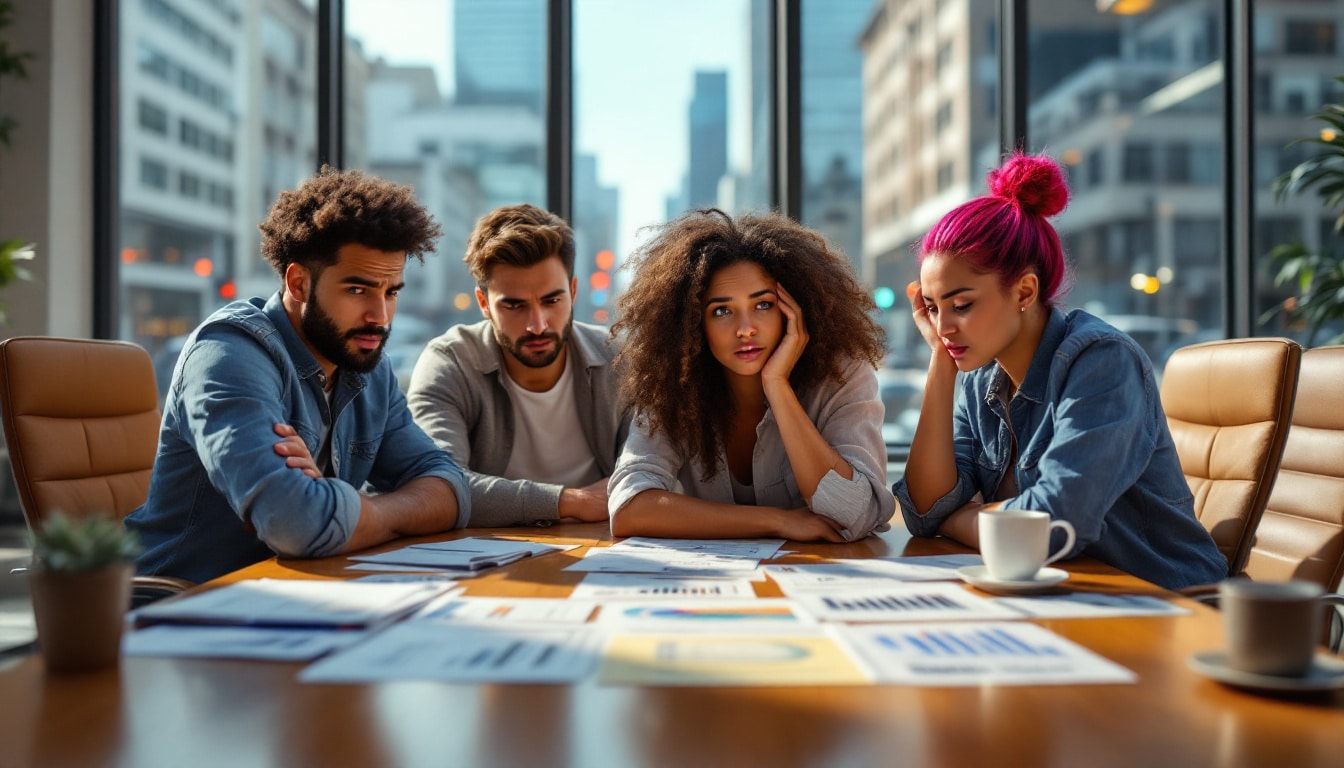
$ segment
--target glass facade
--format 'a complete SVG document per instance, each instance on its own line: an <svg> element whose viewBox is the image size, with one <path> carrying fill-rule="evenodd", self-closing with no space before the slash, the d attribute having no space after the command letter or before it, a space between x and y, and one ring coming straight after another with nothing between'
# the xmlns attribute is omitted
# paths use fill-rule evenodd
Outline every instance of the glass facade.
<svg viewBox="0 0 1344 768"><path fill-rule="evenodd" d="M1000 75L1024 71L1027 147L1058 157L1068 171L1074 199L1057 221L1075 277L1067 305L1088 308L1135 336L1159 365L1176 345L1225 336L1231 259L1224 239L1230 215L1253 215L1252 329L1305 340L1312 329L1291 312L1294 286L1276 284L1271 251L1291 242L1325 255L1344 248L1316 195L1275 196L1273 179L1314 154L1317 145L1291 143L1324 127L1307 119L1325 103L1344 98L1338 82L1344 0L1254 2L1249 50L1225 52L1226 4L1212 0L1116 3L1028 0L1020 60L1003 61L999 4L977 0L651 0L399 0L398 14L373 0L344 0L341 73L319 73L320 10L315 0L121 0L116 125L120 152L112 259L119 300L116 333L171 361L175 340L229 298L270 295L278 280L257 254L257 226L277 194L317 170L318 89L331 82L343 103L342 163L412 185L446 231L437 254L410 268L389 351L404 378L425 342L452 324L480 318L461 253L474 220L495 206L521 202L563 207L579 240L577 319L608 324L625 278L619 263L654 226L692 207L715 206L735 212L776 208L786 181L801 192L786 211L822 233L849 258L878 301L891 348L882 374L893 443L916 412L925 352L906 311L902 286L916 275L912 247L939 215L983 190L984 174L1002 157ZM1228 119L1253 120L1252 211L1228 213ZM1229 117L1223 94L1230 60L1251 62L1253 113ZM777 99L788 71L798 75L797 131L787 135ZM567 50L549 49L553 8L569 8ZM775 17L791 8L798 16L797 44L774 40ZM549 107L566 103L571 133L549 131ZM548 93L549 67L567 61L565 93ZM564 200L547 199L557 168L567 169ZM780 164L794 145L802 162L796 169Z"/></svg>

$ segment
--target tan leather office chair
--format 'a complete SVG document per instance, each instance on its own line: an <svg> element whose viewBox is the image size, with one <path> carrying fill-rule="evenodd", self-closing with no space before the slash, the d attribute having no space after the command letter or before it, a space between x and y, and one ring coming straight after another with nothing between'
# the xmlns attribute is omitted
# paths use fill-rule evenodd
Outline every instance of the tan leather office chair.
<svg viewBox="0 0 1344 768"><path fill-rule="evenodd" d="M125 342L43 337L16 337L0 342L0 412L19 497L29 529L38 529L49 513L57 509L74 518L94 514L113 514L120 520L145 501L157 445L160 411L151 358L142 347ZM133 586L137 603L191 586L186 580L161 577L137 577Z"/></svg>
<svg viewBox="0 0 1344 768"><path fill-rule="evenodd" d="M1241 574L1279 469L1297 384L1302 347L1287 338L1254 338L1209 342L1180 348L1170 356L1162 376L1160 395L1183 470L1195 496L1195 512L1229 561L1229 574Z"/></svg>
<svg viewBox="0 0 1344 768"><path fill-rule="evenodd" d="M1245 575L1261 581L1300 579L1317 583L1329 591L1338 591L1344 578L1344 345L1309 349L1302 355L1296 400L1278 475L1244 569Z"/></svg>

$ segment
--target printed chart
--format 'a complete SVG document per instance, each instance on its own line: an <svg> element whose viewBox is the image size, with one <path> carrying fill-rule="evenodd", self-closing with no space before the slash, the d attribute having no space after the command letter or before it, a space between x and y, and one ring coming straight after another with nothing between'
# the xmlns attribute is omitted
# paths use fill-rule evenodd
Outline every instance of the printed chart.
<svg viewBox="0 0 1344 768"><path fill-rule="evenodd" d="M831 593L805 591L793 595L792 600L818 620L844 622L922 621L932 620L1014 618L1020 615L1008 608L971 594L956 583L898 584L882 587L864 586Z"/></svg>
<svg viewBox="0 0 1344 768"><path fill-rule="evenodd" d="M990 623L924 623L850 626L836 631L837 636L852 649L871 674L875 682L938 686L1104 683L1128 683L1137 679L1131 672L1039 626L1023 623L994 622Z"/></svg>

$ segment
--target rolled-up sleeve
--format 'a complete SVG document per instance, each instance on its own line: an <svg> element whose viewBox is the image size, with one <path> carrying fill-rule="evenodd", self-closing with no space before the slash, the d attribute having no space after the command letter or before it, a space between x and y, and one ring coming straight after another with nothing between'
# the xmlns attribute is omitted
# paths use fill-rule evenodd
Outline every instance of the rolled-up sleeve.
<svg viewBox="0 0 1344 768"><path fill-rule="evenodd" d="M920 514L910 496L906 479L902 476L893 489L908 530L915 536L933 537L937 535L942 524L951 514L971 500L980 490L972 464L978 442L973 430L966 405L975 394L963 377L958 378L966 388L953 410L954 453L957 470L957 482L951 490L933 504L924 514Z"/></svg>
<svg viewBox="0 0 1344 768"><path fill-rule="evenodd" d="M480 391L480 382L472 382L463 373L466 363L451 356L444 345L432 342L422 353L415 366L406 397L414 420L437 445L448 452L465 474L472 498L473 516L472 525L476 527L500 527L559 520L558 508L563 486L524 479L510 479L471 470L472 448L468 414L479 410L477 399L490 396L489 391Z"/></svg>
<svg viewBox="0 0 1344 768"><path fill-rule="evenodd" d="M413 480L423 477L435 477L445 480L451 487L457 502L456 529L468 525L472 510L469 484L465 473L448 452L439 447L414 420L407 406L407 402L394 378L388 377L384 396L389 405L382 438L369 480L370 484L379 491L392 491Z"/></svg>
<svg viewBox="0 0 1344 768"><path fill-rule="evenodd" d="M885 530L895 511L895 500L887 484L886 465L886 448L881 431L885 408L879 397L877 377L872 368L862 363L854 363L845 373L845 382L827 397L816 420L818 430L824 438L853 469L853 477L848 481L833 469L823 476L811 500L811 510L840 524L847 540L860 539L876 531Z"/></svg>
<svg viewBox="0 0 1344 768"><path fill-rule="evenodd" d="M621 509L634 497L647 490L660 490L673 491L678 488L678 475L685 461L663 437L650 435L644 418L637 418L632 425L623 449L608 483L608 503L609 517L614 520Z"/></svg>
<svg viewBox="0 0 1344 768"><path fill-rule="evenodd" d="M360 495L351 484L332 478L313 479L287 464L273 448L279 440L273 426L289 421L283 409L285 382L274 360L258 342L240 329L222 325L203 330L182 363L180 400L185 418L184 438L194 447L211 483L240 518L254 527L260 540L277 553L290 556L321 556L337 552L352 535L360 513Z"/></svg>

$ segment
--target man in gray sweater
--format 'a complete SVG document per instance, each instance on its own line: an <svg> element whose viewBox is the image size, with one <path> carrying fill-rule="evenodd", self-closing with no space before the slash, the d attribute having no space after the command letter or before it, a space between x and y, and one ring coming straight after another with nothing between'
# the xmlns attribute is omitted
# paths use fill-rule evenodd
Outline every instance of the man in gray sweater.
<svg viewBox="0 0 1344 768"><path fill-rule="evenodd" d="M415 366L407 397L415 422L467 471L471 493L471 527L546 525L565 520L596 521L607 520L607 482L629 431L629 412L618 403L616 381L610 366L615 353L606 328L573 321L573 306L576 292L574 236L569 226L556 215L527 204L502 207L480 218L468 240L465 261L478 285L475 293L485 321L457 326L430 342Z"/></svg>

